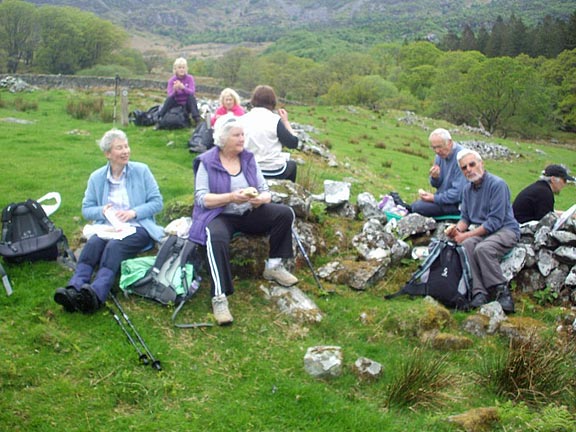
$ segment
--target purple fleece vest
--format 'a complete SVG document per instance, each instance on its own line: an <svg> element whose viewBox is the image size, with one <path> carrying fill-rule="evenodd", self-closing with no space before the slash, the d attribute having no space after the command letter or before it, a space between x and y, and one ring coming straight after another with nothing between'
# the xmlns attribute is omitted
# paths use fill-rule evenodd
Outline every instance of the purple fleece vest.
<svg viewBox="0 0 576 432"><path fill-rule="evenodd" d="M200 162L203 162L208 173L210 193L229 193L231 184L230 175L224 168L221 163L219 156L219 147L213 147L213 148L197 157L193 163L194 173L196 173ZM194 205L192 216L193 221L189 233L189 240L202 245L206 244L206 226L223 211L224 207L220 207L212 209L207 209L198 205ZM257 177L257 170L254 155L250 152L244 149L240 154L241 169L245 176L249 185L257 188L258 184Z"/></svg>

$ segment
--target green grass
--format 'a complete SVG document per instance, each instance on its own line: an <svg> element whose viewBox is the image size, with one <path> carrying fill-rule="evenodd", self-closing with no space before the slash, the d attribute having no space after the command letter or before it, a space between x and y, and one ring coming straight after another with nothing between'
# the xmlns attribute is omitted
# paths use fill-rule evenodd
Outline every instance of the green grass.
<svg viewBox="0 0 576 432"><path fill-rule="evenodd" d="M414 263L391 268L382 282L360 293L343 286L333 286L335 294L320 297L307 267L298 268L301 286L326 315L320 324L300 324L279 313L258 288L262 280L238 280L230 305L235 321L232 327L182 331L171 326L169 309L137 299L122 300L125 309L165 370L159 373L138 363L138 357L105 309L93 315L65 314L52 300L54 289L66 283L71 273L56 263L5 265L15 289L11 298L0 293L0 430L29 431L143 431L311 431L455 431L445 417L478 407L498 405L502 418L497 431L546 430L545 418L556 419L560 431L574 427L574 401L566 400L566 407L515 403L474 377L483 371L487 353L507 353L508 341L500 337L476 338L472 349L444 354L422 345L416 334L418 320L427 310L422 301L405 299L383 302L382 294L398 289L414 269ZM0 206L57 191L62 194L62 207L51 217L73 240L84 224L79 211L88 175L106 161L94 142L112 125L98 121L76 120L66 113L67 101L76 94L64 91L42 91L16 96L2 92L0 118L12 117L34 121L30 126L1 121ZM312 168L300 167L299 176L315 194L321 192L323 179L352 180L353 197L366 190L377 196L399 189L408 201L419 187L427 187L426 173L433 156L427 147L427 132L417 127L405 127L396 120L402 113L392 112L379 115L365 110L342 107L288 107L293 121L316 126L320 143L328 141L341 166L332 169L317 158L300 154ZM191 195L193 186L192 157L187 150L188 131L159 131L127 126L133 160L147 162L156 176L166 203ZM487 169L507 179L514 194L535 178L548 162L563 162L575 167L573 145L552 145L496 140L522 154L515 161L486 161ZM440 394L420 404L387 404L393 388L401 388L404 365L413 364L415 355L445 366L447 377ZM321 344L342 346L345 368L342 377L328 381L312 379L303 369L303 357L308 347ZM536 317L553 329L562 311L556 307L541 308L532 298L518 298L518 315ZM210 319L209 291L206 284L181 312L182 322ZM351 366L362 355L384 364L384 376L376 382L364 382L356 377ZM334 226L359 227L359 222L346 223L322 215L327 242L335 239ZM131 109L151 106L158 94L138 96L131 100ZM568 186L557 199L559 209L574 203L574 188ZM468 314L455 313L445 331L460 333L459 325ZM37 109L15 110L15 97L37 103ZM312 257L317 265L329 261L330 257ZM431 129L443 123L428 121ZM113 98L104 98L109 109ZM75 129L87 134L68 134ZM478 137L454 136L458 140Z"/></svg>

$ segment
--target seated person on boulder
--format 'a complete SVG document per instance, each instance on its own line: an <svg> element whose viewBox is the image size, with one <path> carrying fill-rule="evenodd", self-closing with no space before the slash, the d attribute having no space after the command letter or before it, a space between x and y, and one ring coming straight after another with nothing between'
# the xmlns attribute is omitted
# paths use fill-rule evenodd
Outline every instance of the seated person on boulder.
<svg viewBox="0 0 576 432"><path fill-rule="evenodd" d="M459 206L461 201L462 191L467 182L458 164L456 156L462 148L459 144L453 142L450 133L446 129L438 128L431 133L429 137L430 144L432 149L436 154L433 165L429 171L429 179L430 185L436 189L436 192L428 192L421 189L419 192L419 199L411 204L409 210L414 213L429 217L434 217L448 215L456 215L460 214Z"/></svg>
<svg viewBox="0 0 576 432"><path fill-rule="evenodd" d="M286 205L271 203L271 193L253 154L244 148L244 132L238 118L232 116L224 123L222 118L216 123L215 136L215 147L194 158L195 186L195 198L189 237L191 241L206 247L207 260L211 278L211 294L214 317L219 325L230 325L233 319L228 307L228 297L234 293L233 278L231 271L229 246L234 233L264 234L269 236L269 257L265 264L263 277L284 286L290 286L297 283L298 279L286 270L281 260L293 258L292 227L295 217L293 210Z"/></svg>
<svg viewBox="0 0 576 432"><path fill-rule="evenodd" d="M554 164L546 167L541 176L540 179L528 186L519 193L513 203L513 209L515 217L519 223L523 223L531 221L538 221L547 214L554 211L555 198L554 195L559 193L566 186L567 182L575 182L574 177L570 176L566 168L560 165Z"/></svg>
<svg viewBox="0 0 576 432"><path fill-rule="evenodd" d="M471 307L476 308L492 300L498 301L506 313L514 313L514 305L507 281L502 272L500 262L504 255L518 243L520 236L519 224L514 217L510 200L510 191L504 180L486 171L481 156L476 151L465 149L458 152L457 159L460 167L469 182L463 190L461 209L461 218L457 224L446 229L446 235L463 246L470 265L473 281Z"/></svg>
<svg viewBox="0 0 576 432"><path fill-rule="evenodd" d="M212 127L214 127L217 119L228 114L231 114L235 116L241 116L245 114L245 111L240 104L241 102L240 97L236 91L230 88L224 88L219 97L219 101L220 105L215 112L210 121Z"/></svg>
<svg viewBox="0 0 576 432"><path fill-rule="evenodd" d="M195 97L195 82L193 76L188 73L187 60L181 57L176 59L173 65L173 71L174 75L169 79L167 86L167 96L157 116L161 118L171 109L179 105L183 107L188 115L191 116L196 125L201 119L197 105L197 101Z"/></svg>
<svg viewBox="0 0 576 432"><path fill-rule="evenodd" d="M286 154L282 152L282 147L293 149L297 148L299 139L295 134L288 119L288 112L282 108L276 110L277 100L273 87L261 85L255 88L252 94L251 101L252 109L240 118L245 131L246 143L246 149L253 153L265 179L285 179L296 182L297 166L295 161L287 159Z"/></svg>
<svg viewBox="0 0 576 432"><path fill-rule="evenodd" d="M114 282L122 261L135 256L141 251L151 246L154 241L160 241L164 234L163 228L155 223L154 216L162 210L163 202L157 183L148 166L142 163L129 161L131 152L125 132L117 129L112 129L104 134L98 145L108 160L106 165L96 170L90 175L82 203L82 214L84 218L102 226L109 225L113 229L104 213L111 210L117 219L134 227L135 232L121 239L110 239L102 234L95 234L90 237L82 250L74 273L65 288L57 288L53 299L68 312L76 312L91 313L97 310L106 300Z"/></svg>

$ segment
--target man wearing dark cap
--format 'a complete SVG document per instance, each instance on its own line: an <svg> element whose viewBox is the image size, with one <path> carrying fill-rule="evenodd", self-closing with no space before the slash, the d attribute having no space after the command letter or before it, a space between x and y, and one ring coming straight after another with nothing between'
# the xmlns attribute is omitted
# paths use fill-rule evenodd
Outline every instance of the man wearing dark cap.
<svg viewBox="0 0 576 432"><path fill-rule="evenodd" d="M546 167L538 181L528 186L519 193L514 201L513 206L514 215L518 222L522 223L539 220L548 213L554 211L554 195L559 193L569 181L571 182L575 181L574 177L569 175L567 169L560 165L553 164Z"/></svg>

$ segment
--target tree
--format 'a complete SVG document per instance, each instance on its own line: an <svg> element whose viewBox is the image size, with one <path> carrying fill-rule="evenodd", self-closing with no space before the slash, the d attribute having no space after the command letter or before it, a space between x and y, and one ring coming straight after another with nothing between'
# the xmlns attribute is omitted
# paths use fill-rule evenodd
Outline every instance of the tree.
<svg viewBox="0 0 576 432"><path fill-rule="evenodd" d="M436 72L428 97L430 104L429 111L431 115L440 117L457 124L470 123L476 120L470 109L469 105L462 99L468 82L467 77L471 68L486 60L486 57L478 51L455 51L446 53L437 61Z"/></svg>
<svg viewBox="0 0 576 432"><path fill-rule="evenodd" d="M236 86L241 83L240 72L244 65L251 65L255 60L255 53L250 49L242 47L238 47L228 51L223 55L221 59L217 60L214 66L214 76L222 81L222 85L231 87ZM246 88L251 88L251 86Z"/></svg>
<svg viewBox="0 0 576 432"><path fill-rule="evenodd" d="M532 67L519 60L506 57L499 57L485 60L472 67L467 75L462 98L462 103L467 106L473 116L492 134L499 129L503 131L509 130L512 123L518 131L522 126L530 126L541 121L543 117L542 111L549 112L544 105L548 102L548 97L543 86L539 85L538 77Z"/></svg>
<svg viewBox="0 0 576 432"><path fill-rule="evenodd" d="M478 49L478 44L474 33L470 25L466 24L463 30L462 35L459 46L460 50L467 51L472 51Z"/></svg>
<svg viewBox="0 0 576 432"><path fill-rule="evenodd" d="M7 59L7 69L8 73L16 73L21 61L29 56L30 51L34 51L36 15L36 6L22 1L14 0L7 0L0 4L0 47L6 51Z"/></svg>
<svg viewBox="0 0 576 432"><path fill-rule="evenodd" d="M545 81L554 88L555 94L552 100L556 101L554 108L555 114L562 129L574 132L576 131L576 49L562 52L556 59L547 60L541 67L541 73Z"/></svg>
<svg viewBox="0 0 576 432"><path fill-rule="evenodd" d="M496 21L493 26L491 31L490 36L485 48L485 55L488 57L497 57L502 55L502 47L505 39L506 27L503 20L501 16L498 16Z"/></svg>

